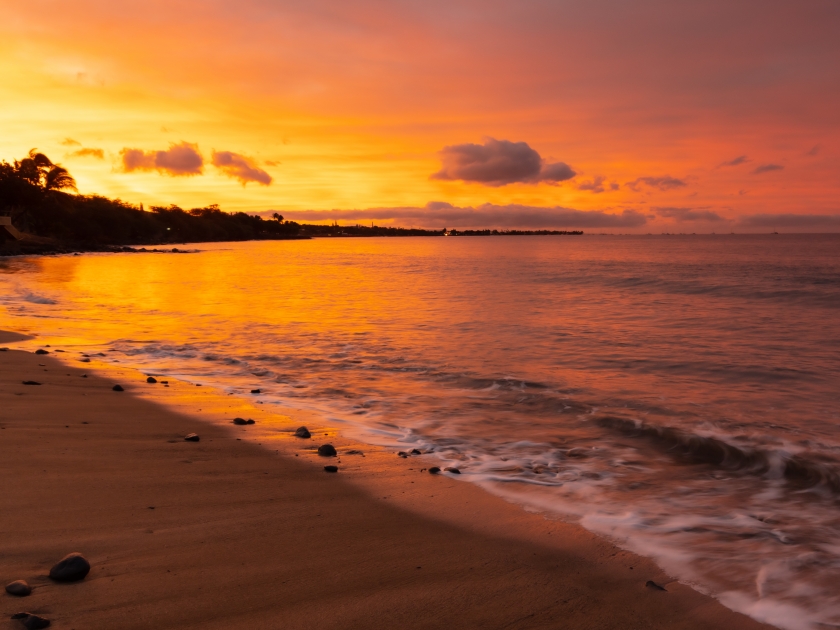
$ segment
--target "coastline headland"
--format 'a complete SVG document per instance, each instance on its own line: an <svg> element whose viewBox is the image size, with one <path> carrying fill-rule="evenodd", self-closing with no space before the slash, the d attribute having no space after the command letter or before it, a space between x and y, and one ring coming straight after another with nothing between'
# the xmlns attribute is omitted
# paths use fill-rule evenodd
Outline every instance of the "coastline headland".
<svg viewBox="0 0 840 630"><path fill-rule="evenodd" d="M177 628L313 627L348 628L437 628L451 626L493 628L768 628L671 579L647 559L625 552L579 527L527 512L449 474L429 475L430 456L400 458L385 449L355 444L312 416L305 418L311 439L293 436L302 419L281 416L205 387L182 381L147 383L144 374L91 362L80 368L70 364L71 354L20 335L0 333L0 347L19 342L23 348L0 351L4 492L0 502L4 580L27 580L34 592L24 600L5 595L4 614L25 610L52 620L57 627ZM70 552L81 552L91 563L90 575L76 584L58 584L45 577L49 567ZM339 457L320 458L315 448L329 441ZM254 425L236 426L231 419L242 414L256 420ZM187 433L198 433L200 442L184 441ZM338 474L325 472L324 464L338 465Z"/></svg>

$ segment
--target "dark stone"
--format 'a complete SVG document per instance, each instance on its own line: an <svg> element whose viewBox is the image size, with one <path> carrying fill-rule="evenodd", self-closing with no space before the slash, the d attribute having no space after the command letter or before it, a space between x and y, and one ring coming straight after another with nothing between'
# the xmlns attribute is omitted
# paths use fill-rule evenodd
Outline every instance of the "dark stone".
<svg viewBox="0 0 840 630"><path fill-rule="evenodd" d="M121 385L117 384L112 387L113 392L114 391L120 392L124 391L124 389Z"/></svg>
<svg viewBox="0 0 840 630"><path fill-rule="evenodd" d="M261 390L259 389L254 389L249 392L252 394L261 394Z"/></svg>
<svg viewBox="0 0 840 630"><path fill-rule="evenodd" d="M19 617L23 623L23 626L29 630L38 630L49 627L51 624L50 620L30 613L18 613L21 614L25 614L25 617Z"/></svg>
<svg viewBox="0 0 840 630"><path fill-rule="evenodd" d="M31 587L23 580L17 580L12 582L5 587L6 592L12 595L22 597L30 595L32 591Z"/></svg>
<svg viewBox="0 0 840 630"><path fill-rule="evenodd" d="M66 556L50 569L49 577L54 580L60 582L68 582L81 580L87 575L90 570L90 564L80 553L74 552Z"/></svg>
<svg viewBox="0 0 840 630"><path fill-rule="evenodd" d="M198 434L194 433L190 433L184 437L184 441L198 442L200 441L200 437Z"/></svg>
<svg viewBox="0 0 840 630"><path fill-rule="evenodd" d="M338 467L334 465L327 465L323 467L326 472L337 473L338 471Z"/></svg>
<svg viewBox="0 0 840 630"><path fill-rule="evenodd" d="M154 377L150 376L146 379L146 381L147 383L154 384L158 382Z"/></svg>
<svg viewBox="0 0 840 630"><path fill-rule="evenodd" d="M35 352L35 354L40 355L44 355L49 354L49 351L42 349L37 349Z"/></svg>
<svg viewBox="0 0 840 630"><path fill-rule="evenodd" d="M319 456L328 457L333 457L337 456L337 452L335 448L330 444L324 444L318 447L317 452Z"/></svg>
<svg viewBox="0 0 840 630"><path fill-rule="evenodd" d="M399 453L398 451L398 456L402 458L407 458L408 456L407 452L401 451Z"/></svg>
<svg viewBox="0 0 840 630"><path fill-rule="evenodd" d="M54 352L64 353L65 351L61 349L55 349Z"/></svg>
<svg viewBox="0 0 840 630"><path fill-rule="evenodd" d="M236 425L245 425L249 423L243 418L239 417L238 417L233 419L232 423Z"/></svg>
<svg viewBox="0 0 840 630"><path fill-rule="evenodd" d="M667 589L651 580L650 580L646 582L645 586L652 589L662 591L666 591Z"/></svg>
<svg viewBox="0 0 840 630"><path fill-rule="evenodd" d="M445 470L443 471L449 472L453 474L461 474L461 472L458 468L452 467L447 467L443 469Z"/></svg>
<svg viewBox="0 0 840 630"><path fill-rule="evenodd" d="M412 455L421 455L422 453L421 451L415 448L411 450L409 454Z"/></svg>
<svg viewBox="0 0 840 630"><path fill-rule="evenodd" d="M168 386L169 382L166 380L161 380L163 381L159 381L163 384L167 384Z"/></svg>
<svg viewBox="0 0 840 630"><path fill-rule="evenodd" d="M22 384L25 385L41 385L41 383L39 382L28 380L30 381L23 381Z"/></svg>
<svg viewBox="0 0 840 630"><path fill-rule="evenodd" d="M89 363L90 361L90 359L88 358L82 358L81 360L80 358L80 362Z"/></svg>
<svg viewBox="0 0 840 630"><path fill-rule="evenodd" d="M311 434L305 426L301 426L295 431L294 436L300 438L306 439L311 438Z"/></svg>
<svg viewBox="0 0 840 630"><path fill-rule="evenodd" d="M434 466L429 468L428 471L431 474L436 474L440 473L441 469L438 467Z"/></svg>
<svg viewBox="0 0 840 630"><path fill-rule="evenodd" d="M363 451L354 449L350 450L349 450L344 453L346 455L359 455L364 456L364 455Z"/></svg>

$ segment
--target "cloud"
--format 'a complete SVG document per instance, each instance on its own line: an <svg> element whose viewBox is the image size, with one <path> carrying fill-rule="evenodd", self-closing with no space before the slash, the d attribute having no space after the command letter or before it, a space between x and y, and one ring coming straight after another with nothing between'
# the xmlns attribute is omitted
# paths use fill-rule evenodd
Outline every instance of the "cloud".
<svg viewBox="0 0 840 630"><path fill-rule="evenodd" d="M625 185L634 191L638 191L641 184L644 184L650 187L655 188L661 191L665 191L681 187L688 186L685 181L667 175L658 177L640 177L631 182L627 182Z"/></svg>
<svg viewBox="0 0 840 630"><path fill-rule="evenodd" d="M283 216L290 220L307 222L316 221L354 221L364 223L372 221L386 221L406 226L410 225L437 228L447 227L464 228L513 228L536 229L607 228L629 228L643 226L648 221L644 215L634 210L625 210L617 215L600 210L585 211L561 207L541 207L513 204L506 205L484 204L474 207L460 207L444 202L430 202L424 207L373 208L362 210L340 210L282 211ZM274 209L260 214L270 217Z"/></svg>
<svg viewBox="0 0 840 630"><path fill-rule="evenodd" d="M597 194L605 192L607 189L605 185L606 178L602 176L595 176L592 180L581 182L577 187L578 190L587 191ZM608 187L610 191L614 191L619 189L619 185L616 183L610 183Z"/></svg>
<svg viewBox="0 0 840 630"><path fill-rule="evenodd" d="M267 172L255 166L254 161L248 157L229 151L214 151L212 155L212 163L226 175L232 178L238 179L244 186L249 182L255 182L267 186L271 184L272 178Z"/></svg>
<svg viewBox="0 0 840 630"><path fill-rule="evenodd" d="M707 221L711 222L724 221L725 219L716 213L705 208L681 207L656 207L652 209L657 212L660 217L669 218L673 218L676 222L697 221Z"/></svg>
<svg viewBox="0 0 840 630"><path fill-rule="evenodd" d="M719 167L726 167L737 166L746 163L750 161L746 155L741 155L729 161L724 162L719 165Z"/></svg>
<svg viewBox="0 0 840 630"><path fill-rule="evenodd" d="M483 145L469 143L444 147L439 153L442 165L441 169L430 177L437 180L459 180L497 187L515 183L537 184L542 182L555 183L573 178L577 174L564 162L546 163L537 151L524 142L513 142L506 140L498 140L489 137L484 140Z"/></svg>
<svg viewBox="0 0 840 630"><path fill-rule="evenodd" d="M840 214L829 215L823 214L800 214L786 213L774 214L764 213L742 217L738 223L738 227L749 228L776 229L804 230L829 231L833 232L840 231Z"/></svg>
<svg viewBox="0 0 840 630"><path fill-rule="evenodd" d="M124 172L156 170L162 174L173 176L186 176L199 175L203 173L204 160L198 150L198 145L181 141L180 145L171 143L169 149L162 151L144 151L140 149L125 148L120 152Z"/></svg>
<svg viewBox="0 0 840 630"><path fill-rule="evenodd" d="M752 172L754 174L760 174L773 171L781 170L785 167L777 164L764 164L755 168Z"/></svg>
<svg viewBox="0 0 840 630"><path fill-rule="evenodd" d="M103 149L97 148L83 148L68 154L68 157L92 157L100 160L104 159L104 153Z"/></svg>
<svg viewBox="0 0 840 630"><path fill-rule="evenodd" d="M59 143L65 146L79 146L82 144L81 143L73 139L69 138L65 138L65 139Z"/></svg>

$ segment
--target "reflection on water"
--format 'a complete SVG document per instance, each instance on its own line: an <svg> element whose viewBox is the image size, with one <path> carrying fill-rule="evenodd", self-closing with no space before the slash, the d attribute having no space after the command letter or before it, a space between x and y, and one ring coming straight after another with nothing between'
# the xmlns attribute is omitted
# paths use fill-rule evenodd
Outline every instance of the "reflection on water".
<svg viewBox="0 0 840 630"><path fill-rule="evenodd" d="M410 442L434 450L444 462L457 462L465 478L520 502L562 514L657 559L667 570L719 597L728 605L786 628L810 628L840 622L840 604L834 585L840 577L840 406L840 237L828 236L592 237L353 239L206 245L199 254L117 254L6 261L0 268L0 327L31 330L79 349L109 350L108 357L161 373L177 374L242 393L259 386L265 402L318 410L367 441L385 444Z"/></svg>

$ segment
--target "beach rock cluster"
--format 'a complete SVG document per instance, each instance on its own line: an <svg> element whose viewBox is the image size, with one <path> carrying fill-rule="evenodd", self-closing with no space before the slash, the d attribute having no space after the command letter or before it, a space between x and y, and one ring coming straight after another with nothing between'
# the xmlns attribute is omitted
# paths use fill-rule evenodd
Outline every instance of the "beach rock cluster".
<svg viewBox="0 0 840 630"><path fill-rule="evenodd" d="M87 576L91 567L87 559L81 553L73 552L63 558L50 569L49 576L52 580L62 583L79 581ZM20 612L12 615L11 619L20 621L26 630L39 630L51 626L50 620L35 614L27 612ZM6 593L20 597L30 596L32 588L23 580L17 580L5 586Z"/></svg>

